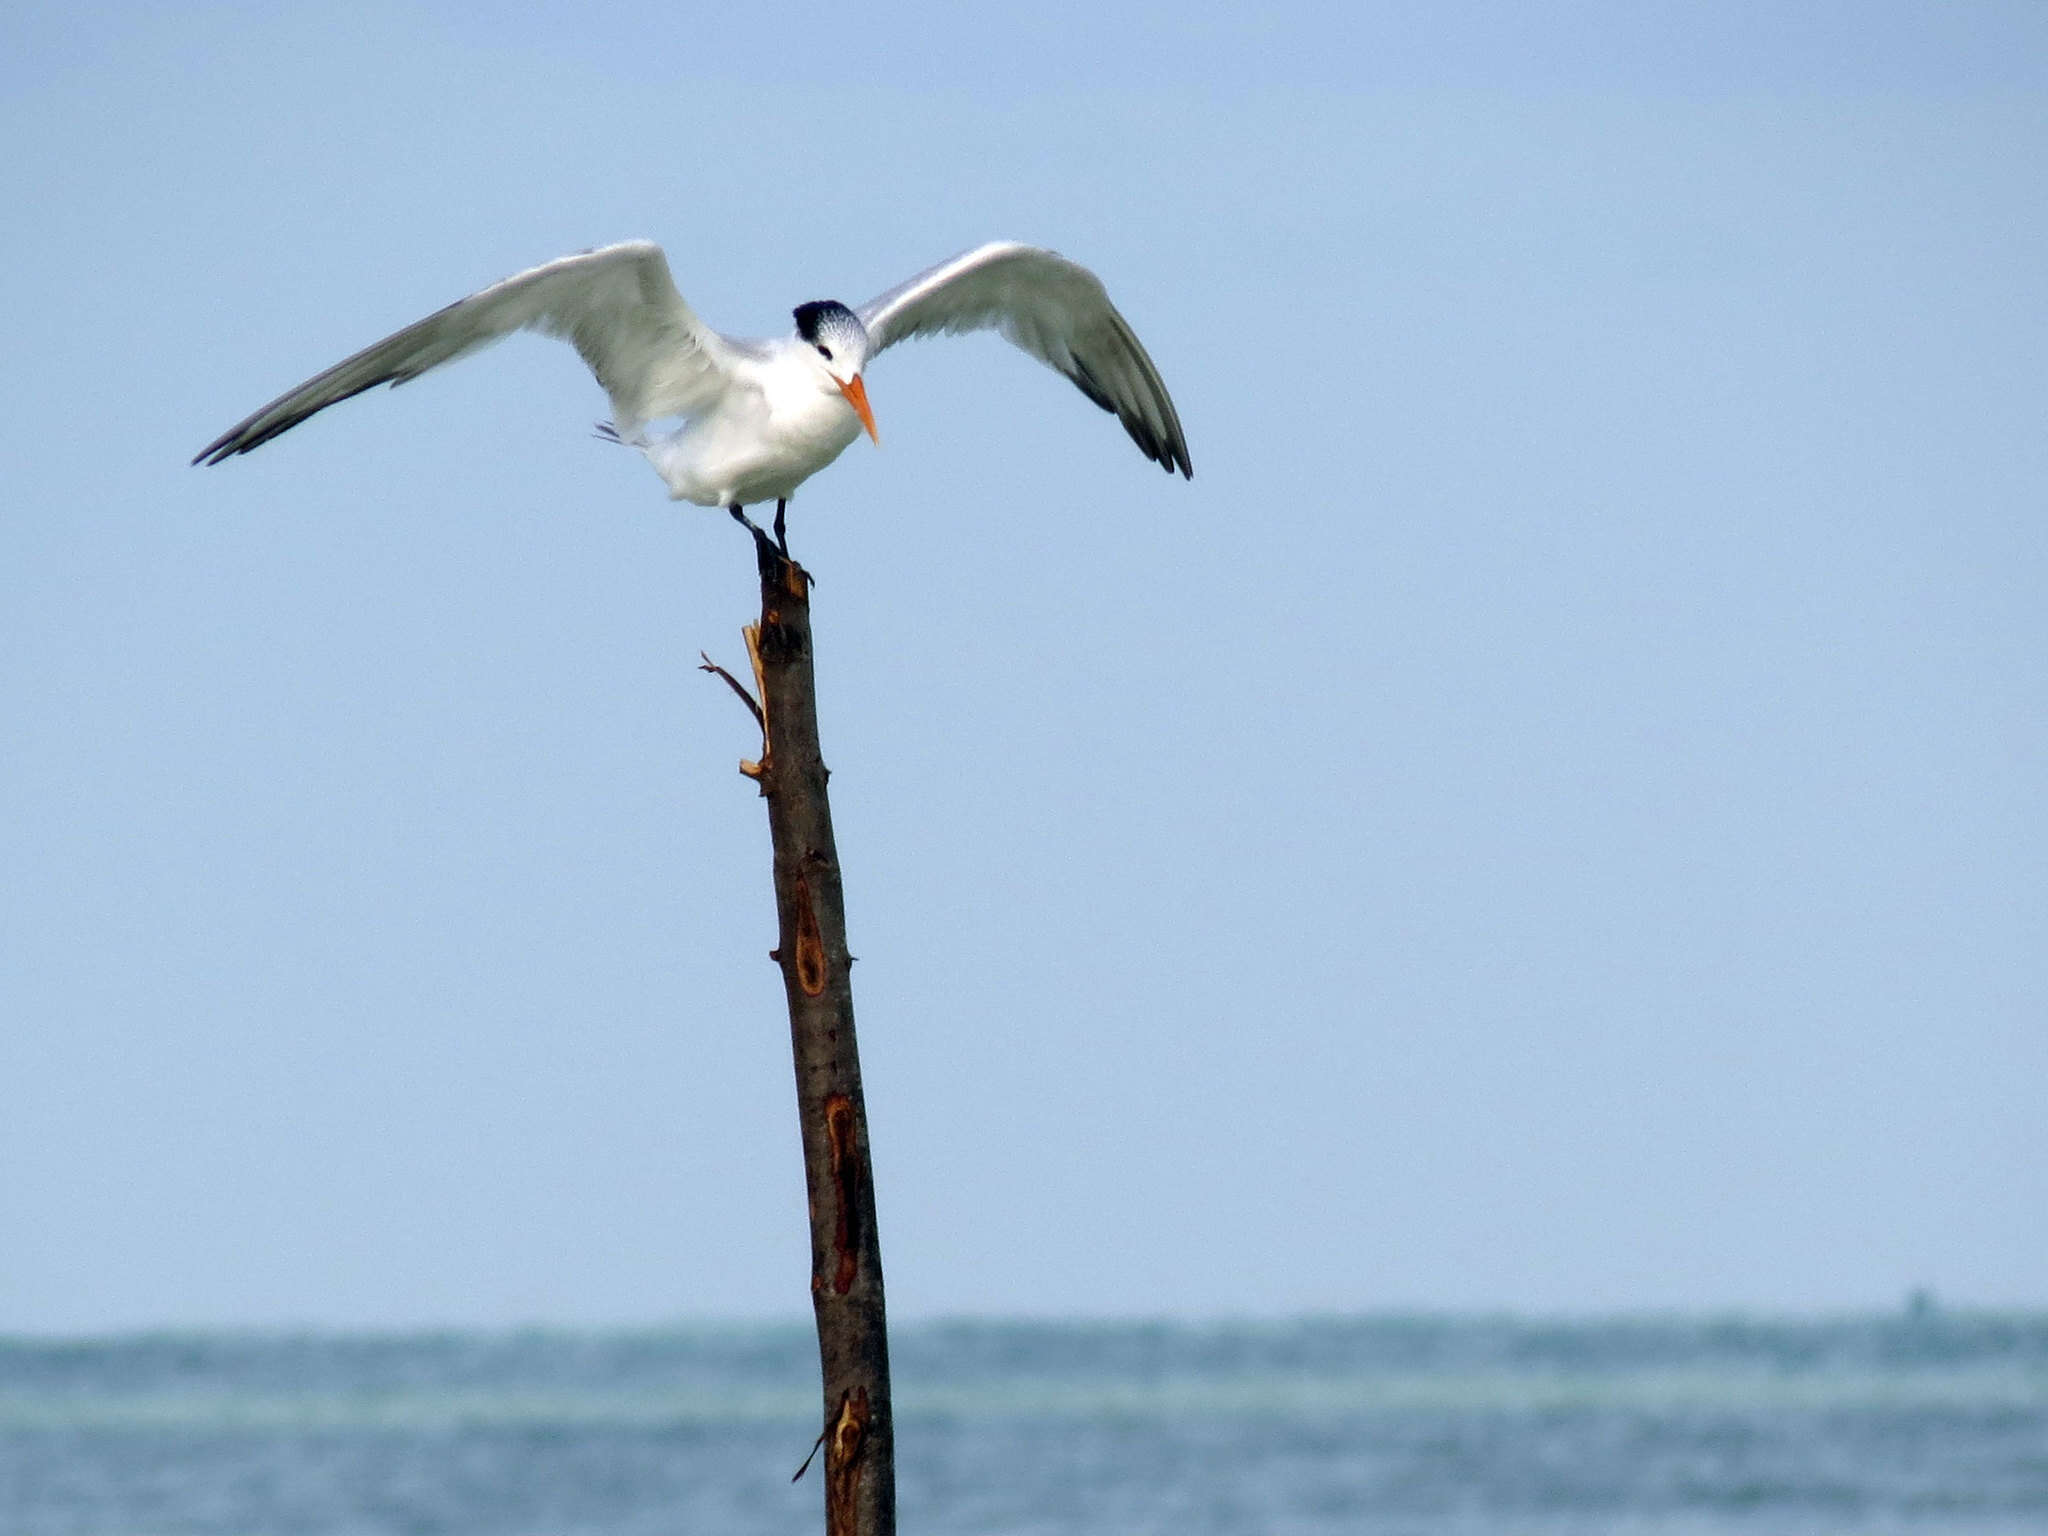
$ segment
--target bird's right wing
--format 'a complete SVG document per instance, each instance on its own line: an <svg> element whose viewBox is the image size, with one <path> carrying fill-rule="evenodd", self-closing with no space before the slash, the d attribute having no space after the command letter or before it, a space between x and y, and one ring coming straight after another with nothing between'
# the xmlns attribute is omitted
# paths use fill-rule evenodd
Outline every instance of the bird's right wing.
<svg viewBox="0 0 2048 1536"><path fill-rule="evenodd" d="M1116 415L1141 451L1165 468L1192 478L1188 449L1174 405L1155 366L1093 272L1051 251L1009 242L996 242L971 250L914 277L868 302L857 311L876 353L911 336L992 329L1071 380L1092 402Z"/></svg>
<svg viewBox="0 0 2048 1536"><path fill-rule="evenodd" d="M517 274L432 314L335 365L263 407L200 451L192 462L212 464L259 446L323 409L387 381L395 385L525 328L571 341L608 395L620 433L628 438L646 421L664 416L693 414L709 405L728 385L737 353L732 343L702 323L678 293L659 245L638 240L570 255Z"/></svg>

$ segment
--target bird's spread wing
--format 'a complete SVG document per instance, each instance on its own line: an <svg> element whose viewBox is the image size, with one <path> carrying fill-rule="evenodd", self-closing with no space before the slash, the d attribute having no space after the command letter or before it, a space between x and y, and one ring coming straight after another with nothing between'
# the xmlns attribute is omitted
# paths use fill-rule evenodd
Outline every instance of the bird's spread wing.
<svg viewBox="0 0 2048 1536"><path fill-rule="evenodd" d="M212 464L249 451L321 410L382 383L401 383L524 328L571 341L607 392L620 432L628 437L648 419L699 412L725 388L735 354L734 345L701 322L676 290L660 246L640 240L574 254L517 274L445 308L342 361L268 404L208 445L192 462Z"/></svg>
<svg viewBox="0 0 2048 1536"><path fill-rule="evenodd" d="M1012 243L991 243L953 258L876 297L858 310L875 352L913 336L991 328L1073 381L1088 398L1117 416L1144 454L1168 469L1192 478L1191 461L1175 408L1155 366L1092 272L1050 251Z"/></svg>

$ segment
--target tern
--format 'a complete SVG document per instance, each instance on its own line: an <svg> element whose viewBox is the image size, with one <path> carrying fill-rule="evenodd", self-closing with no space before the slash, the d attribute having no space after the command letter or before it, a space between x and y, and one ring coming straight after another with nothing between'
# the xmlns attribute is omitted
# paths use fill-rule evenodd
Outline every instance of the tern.
<svg viewBox="0 0 2048 1536"><path fill-rule="evenodd" d="M191 462L212 465L257 448L324 409L383 383L399 384L523 329L570 341L608 396L613 416L598 432L644 453L675 499L723 508L751 528L744 507L774 500L777 541L787 556L784 511L798 487L840 455L863 431L880 443L863 378L872 357L909 337L992 329L1071 380L1088 399L1116 416L1148 459L1191 479L1192 465L1177 413L1155 365L1092 271L1049 250L1008 242L987 243L913 276L855 309L833 299L798 304L793 334L768 340L727 337L704 324L677 290L661 247L635 240L569 255L507 278L408 326L282 394L206 446Z"/></svg>

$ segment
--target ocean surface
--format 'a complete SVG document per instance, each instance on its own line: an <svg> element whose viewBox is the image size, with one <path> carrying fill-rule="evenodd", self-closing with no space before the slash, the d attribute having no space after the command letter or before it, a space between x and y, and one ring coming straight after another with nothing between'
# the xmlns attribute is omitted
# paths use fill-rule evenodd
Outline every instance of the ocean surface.
<svg viewBox="0 0 2048 1536"><path fill-rule="evenodd" d="M1835 1533L2048 1533L2048 1316L1922 1311L1814 1322L1674 1317L1558 1322L1484 1318L1376 1317L1208 1326L975 1322L904 1327L893 1334L901 1530L1053 1536L1380 1536L1384 1533L1825 1536ZM822 1531L819 1473L792 1484L820 1422L814 1344L807 1325L606 1332L433 1333L395 1336L163 1334L63 1341L0 1338L0 1533L10 1536L764 1536Z"/></svg>

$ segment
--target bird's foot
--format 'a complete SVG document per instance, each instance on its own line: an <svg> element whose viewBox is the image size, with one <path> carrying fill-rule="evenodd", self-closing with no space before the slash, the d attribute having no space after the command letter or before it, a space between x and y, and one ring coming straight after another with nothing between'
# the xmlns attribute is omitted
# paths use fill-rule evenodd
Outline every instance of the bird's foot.
<svg viewBox="0 0 2048 1536"><path fill-rule="evenodd" d="M815 584L809 572L792 558L787 550L785 516L786 501L779 501L773 537L745 513L741 504L731 504L727 509L732 517L749 531L755 543L758 562L764 574L786 569L802 579L807 587Z"/></svg>

